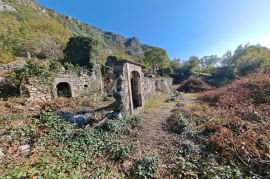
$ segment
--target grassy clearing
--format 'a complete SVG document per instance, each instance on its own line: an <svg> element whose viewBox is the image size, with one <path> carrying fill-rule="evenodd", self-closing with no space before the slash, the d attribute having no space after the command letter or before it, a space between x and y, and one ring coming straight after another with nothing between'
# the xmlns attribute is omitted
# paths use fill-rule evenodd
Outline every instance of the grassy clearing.
<svg viewBox="0 0 270 179"><path fill-rule="evenodd" d="M160 110L166 110L170 109L171 105L172 104L165 103L165 100L171 95L167 94L158 94L158 95L151 97L149 100L145 101L144 108L142 113L145 114L149 114L153 112L158 112Z"/></svg>

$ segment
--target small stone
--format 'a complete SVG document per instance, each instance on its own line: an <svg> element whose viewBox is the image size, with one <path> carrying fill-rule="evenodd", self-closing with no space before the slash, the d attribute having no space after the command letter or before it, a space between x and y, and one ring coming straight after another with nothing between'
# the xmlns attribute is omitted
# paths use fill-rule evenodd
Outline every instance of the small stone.
<svg viewBox="0 0 270 179"><path fill-rule="evenodd" d="M14 109L19 110L24 110L24 106L14 106Z"/></svg>
<svg viewBox="0 0 270 179"><path fill-rule="evenodd" d="M24 155L29 155L30 153L30 145L23 145L18 148L20 152Z"/></svg>
<svg viewBox="0 0 270 179"><path fill-rule="evenodd" d="M165 101L166 103L170 103L172 101L170 99L166 99Z"/></svg>
<svg viewBox="0 0 270 179"><path fill-rule="evenodd" d="M76 115L78 116L74 116L73 118L76 124L80 126L83 126L87 124L87 117L84 115Z"/></svg>
<svg viewBox="0 0 270 179"><path fill-rule="evenodd" d="M116 112L115 114L115 118L118 119L122 119L122 114L120 112Z"/></svg>
<svg viewBox="0 0 270 179"><path fill-rule="evenodd" d="M4 149L0 148L0 164L4 162L4 161L5 153L4 155L3 150Z"/></svg>
<svg viewBox="0 0 270 179"><path fill-rule="evenodd" d="M37 105L29 109L32 111L37 111L41 110L41 106Z"/></svg>
<svg viewBox="0 0 270 179"><path fill-rule="evenodd" d="M133 163L131 161L127 160L126 159L123 163L123 167L124 171L129 171L132 167Z"/></svg>
<svg viewBox="0 0 270 179"><path fill-rule="evenodd" d="M177 97L176 96L172 96L170 99L170 101L176 101L177 99Z"/></svg>
<svg viewBox="0 0 270 179"><path fill-rule="evenodd" d="M5 134L6 130L7 129L0 129L0 136L3 136Z"/></svg>

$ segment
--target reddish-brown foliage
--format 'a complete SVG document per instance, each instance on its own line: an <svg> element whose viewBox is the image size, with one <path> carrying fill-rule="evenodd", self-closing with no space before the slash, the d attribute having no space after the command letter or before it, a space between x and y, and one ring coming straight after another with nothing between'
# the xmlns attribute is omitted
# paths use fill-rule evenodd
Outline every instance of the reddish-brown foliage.
<svg viewBox="0 0 270 179"><path fill-rule="evenodd" d="M230 112L239 117L245 120L260 121L268 121L270 117L270 74L260 74L252 75L239 80L238 80L227 86L206 92L199 97L201 101L209 103L210 105L217 106L220 108L230 110Z"/></svg>
<svg viewBox="0 0 270 179"><path fill-rule="evenodd" d="M204 132L210 134L210 137L205 140L205 143L209 146L211 150L218 151L219 156L222 160L231 161L238 163L257 174L268 175L267 171L270 171L270 147L269 143L270 139L270 75L265 73L259 73L261 74L252 75L236 81L229 85L224 87L206 92L200 95L199 99L204 102L206 102L211 105L217 107L217 110L222 110L224 115L218 116L220 118L226 119L221 123L206 123L205 126Z"/></svg>
<svg viewBox="0 0 270 179"><path fill-rule="evenodd" d="M177 89L177 91L184 92L199 92L206 91L212 89L212 87L210 86L200 78L196 77L190 77L190 78L184 81Z"/></svg>

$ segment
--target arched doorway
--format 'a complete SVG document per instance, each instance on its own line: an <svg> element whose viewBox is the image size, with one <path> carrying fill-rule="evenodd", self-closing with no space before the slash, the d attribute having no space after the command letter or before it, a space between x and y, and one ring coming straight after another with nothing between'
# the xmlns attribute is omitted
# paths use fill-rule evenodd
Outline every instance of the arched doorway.
<svg viewBox="0 0 270 179"><path fill-rule="evenodd" d="M57 95L58 97L62 97L71 98L72 96L71 87L69 83L65 82L60 82L62 83L57 84L56 88L57 90Z"/></svg>
<svg viewBox="0 0 270 179"><path fill-rule="evenodd" d="M133 108L135 109L139 107L142 107L142 101L141 86L140 75L137 71L133 71L131 74L131 86L132 96Z"/></svg>

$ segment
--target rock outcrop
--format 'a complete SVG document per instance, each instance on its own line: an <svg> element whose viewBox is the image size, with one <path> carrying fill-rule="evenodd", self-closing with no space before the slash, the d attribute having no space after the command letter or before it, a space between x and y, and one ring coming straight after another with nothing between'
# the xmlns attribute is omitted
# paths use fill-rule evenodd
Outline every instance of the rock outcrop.
<svg viewBox="0 0 270 179"><path fill-rule="evenodd" d="M16 9L13 7L4 3L0 0L0 12L16 12Z"/></svg>

